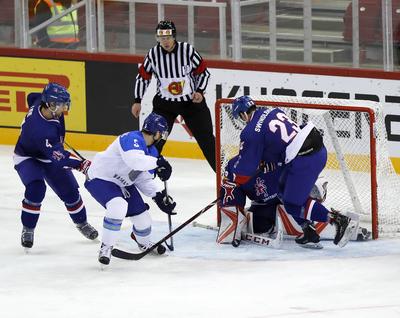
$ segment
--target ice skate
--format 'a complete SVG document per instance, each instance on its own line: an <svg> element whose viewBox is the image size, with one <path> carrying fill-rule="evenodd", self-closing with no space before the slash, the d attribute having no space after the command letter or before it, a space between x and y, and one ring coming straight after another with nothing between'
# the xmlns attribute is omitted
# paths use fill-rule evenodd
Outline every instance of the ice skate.
<svg viewBox="0 0 400 318"><path fill-rule="evenodd" d="M334 225L336 229L336 234L334 240L334 244L340 247L344 247L348 242L358 227L358 220L353 220L351 217L344 215L338 211L332 209L330 213L331 218L330 223Z"/></svg>
<svg viewBox="0 0 400 318"><path fill-rule="evenodd" d="M303 234L296 238L295 241L298 245L304 248L317 249L322 249L323 247L320 243L320 237L315 228L311 222L307 222L302 226L303 230Z"/></svg>
<svg viewBox="0 0 400 318"><path fill-rule="evenodd" d="M95 240L98 236L98 231L92 226L87 222L82 222L84 223L76 224L77 228L82 235L91 240Z"/></svg>
<svg viewBox="0 0 400 318"><path fill-rule="evenodd" d="M98 261L102 264L102 268L105 265L109 265L111 256L111 252L113 247L102 243L99 253Z"/></svg>
<svg viewBox="0 0 400 318"><path fill-rule="evenodd" d="M133 232L131 234L131 238L136 242L140 250L143 252L150 248L155 244L149 241L147 245L142 244L137 241L135 236ZM166 252L166 248L164 245L160 244L158 247L150 252L151 253L155 255L161 255L165 253Z"/></svg>
<svg viewBox="0 0 400 318"><path fill-rule="evenodd" d="M21 238L21 245L25 248L25 252L28 252L30 248L32 248L34 240L34 229L31 229L24 226L22 231Z"/></svg>

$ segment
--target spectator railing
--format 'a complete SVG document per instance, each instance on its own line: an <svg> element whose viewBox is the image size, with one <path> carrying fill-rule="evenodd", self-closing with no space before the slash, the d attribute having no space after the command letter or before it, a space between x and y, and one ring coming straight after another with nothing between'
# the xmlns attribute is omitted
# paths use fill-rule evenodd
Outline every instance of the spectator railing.
<svg viewBox="0 0 400 318"><path fill-rule="evenodd" d="M104 2L124 2L129 3L129 49L130 53L136 53L135 3L157 4L157 11L158 21L163 20L164 18L164 5L182 6L186 6L188 10L188 24L187 28L188 32L188 42L195 45L194 28L194 7L201 7L218 8L219 12L219 44L220 58L225 60L226 56L227 41L226 34L226 3L198 1L185 1L163 0L97 0L98 14L99 51L105 51L105 41L104 34L105 36L104 20Z"/></svg>
<svg viewBox="0 0 400 318"><path fill-rule="evenodd" d="M280 61L310 64L318 63L342 65L342 66L382 68L388 72L398 68L400 57L400 0L378 0L374 2L363 0L334 0L330 1L312 0L211 0L81 0L62 13L29 30L28 0L15 0L6 4L14 5L14 24L3 17L2 21L8 23L1 34L15 34L14 41L5 43L24 48L31 47L31 38L37 31L45 28L55 21L75 10L84 9L85 16L81 15L81 24L86 23L82 37L86 36L86 42L81 42L89 52L102 51L128 52L134 54L144 54L152 44L152 39L149 35L154 34L156 19L161 20L167 18L179 20L177 26L180 40L185 40L194 45L205 57L239 60L247 59L266 60L272 62ZM124 19L119 19L108 11L110 7L118 6L118 2L124 4L123 9L117 12ZM329 22L335 26L333 31L328 28ZM147 11L142 11L147 6Z"/></svg>
<svg viewBox="0 0 400 318"><path fill-rule="evenodd" d="M15 14L16 46L27 48L32 45L32 35L36 33L36 32L45 28L54 22L69 14L73 11L77 10L82 7L85 7L86 11L86 50L89 52L93 52L97 51L97 40L96 19L95 0L84 0L72 6L61 13L56 15L32 29L29 29L28 0L15 0Z"/></svg>

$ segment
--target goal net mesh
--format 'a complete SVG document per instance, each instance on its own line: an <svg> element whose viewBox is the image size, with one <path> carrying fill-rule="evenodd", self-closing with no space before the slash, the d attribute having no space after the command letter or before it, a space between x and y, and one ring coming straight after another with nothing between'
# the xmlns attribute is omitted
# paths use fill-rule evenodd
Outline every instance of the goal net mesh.
<svg viewBox="0 0 400 318"><path fill-rule="evenodd" d="M328 159L325 169L320 173L328 179L328 194L324 205L328 208L359 213L364 226L370 227L374 237L399 235L400 229L400 209L397 203L396 196L400 194L400 177L396 174L389 156L383 113L380 104L368 101L276 96L251 96L259 107L279 107L295 122L302 125L310 121L323 133L324 143L328 152ZM216 120L217 152L217 181L219 186L224 169L229 159L237 154L241 132L244 127L243 123L233 119L231 107L233 100L221 99L216 102Z"/></svg>

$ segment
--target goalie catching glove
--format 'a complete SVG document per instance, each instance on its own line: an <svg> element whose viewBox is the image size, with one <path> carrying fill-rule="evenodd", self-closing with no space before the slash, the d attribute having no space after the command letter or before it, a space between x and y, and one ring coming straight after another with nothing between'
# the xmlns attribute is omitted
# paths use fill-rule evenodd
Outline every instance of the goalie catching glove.
<svg viewBox="0 0 400 318"><path fill-rule="evenodd" d="M161 181L167 181L170 177L172 172L172 168L170 164L168 162L163 156L160 156L157 161L157 167L155 170L156 175L160 178Z"/></svg>
<svg viewBox="0 0 400 318"><path fill-rule="evenodd" d="M167 195L166 194L165 190L156 193L155 197L151 198L157 205L160 209L162 211L169 215L176 215L175 211L174 213L173 211L176 206L176 204L173 200L171 196Z"/></svg>

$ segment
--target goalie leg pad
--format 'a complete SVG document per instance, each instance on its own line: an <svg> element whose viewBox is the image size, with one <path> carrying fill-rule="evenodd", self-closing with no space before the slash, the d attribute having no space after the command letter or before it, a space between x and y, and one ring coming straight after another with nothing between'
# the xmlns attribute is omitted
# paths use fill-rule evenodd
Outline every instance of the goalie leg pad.
<svg viewBox="0 0 400 318"><path fill-rule="evenodd" d="M224 244L228 243L231 244L234 242L240 242L241 238L241 233L242 229L246 226L247 220L242 207L237 206L233 207L225 207L221 208L221 222L217 237L217 243Z"/></svg>

